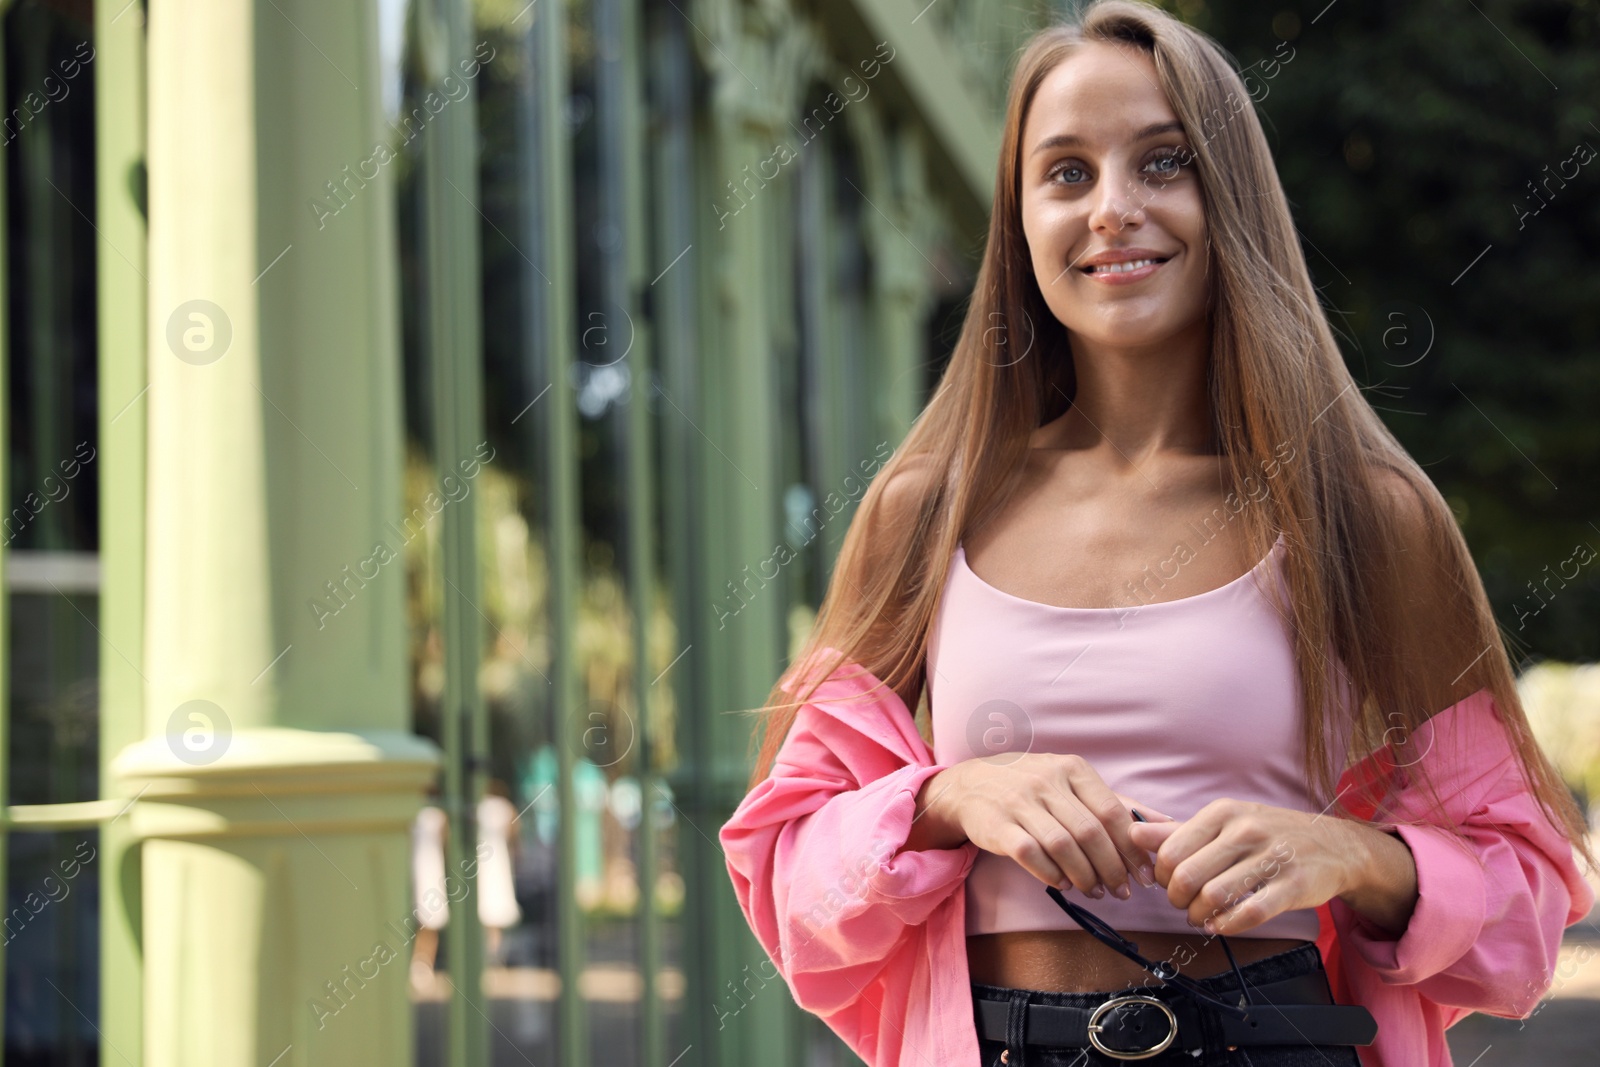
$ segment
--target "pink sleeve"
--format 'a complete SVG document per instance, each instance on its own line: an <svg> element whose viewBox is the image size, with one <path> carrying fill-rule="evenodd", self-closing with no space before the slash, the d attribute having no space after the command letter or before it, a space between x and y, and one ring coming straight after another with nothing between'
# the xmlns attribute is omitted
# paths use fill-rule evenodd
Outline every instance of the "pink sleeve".
<svg viewBox="0 0 1600 1067"><path fill-rule="evenodd" d="M942 765L908 761L891 750L909 745L903 734L893 735L887 748L880 730L867 729L867 719L883 715L882 707L856 705L837 712L803 704L770 775L747 795L718 834L738 901L752 929L804 1009L826 1016L855 1001L893 956L909 928L924 923L934 908L962 884L978 850L971 843L949 850L908 851L903 848L911 828L917 791ZM860 731L848 717L862 718ZM919 757L931 758L924 745Z"/></svg>
<svg viewBox="0 0 1600 1067"><path fill-rule="evenodd" d="M1461 804L1462 836L1438 825L1398 822L1375 824L1398 833L1412 851L1420 894L1405 930L1395 935L1378 928L1336 897L1329 901L1330 912L1348 951L1353 952L1387 984L1411 986L1437 1004L1508 1017L1522 1017L1532 1010L1552 981L1564 928L1586 915L1596 899L1578 867L1570 841L1546 820L1513 755L1503 744L1477 767L1493 771L1495 754L1505 766L1484 789L1478 781L1452 796L1446 781L1440 791Z"/></svg>

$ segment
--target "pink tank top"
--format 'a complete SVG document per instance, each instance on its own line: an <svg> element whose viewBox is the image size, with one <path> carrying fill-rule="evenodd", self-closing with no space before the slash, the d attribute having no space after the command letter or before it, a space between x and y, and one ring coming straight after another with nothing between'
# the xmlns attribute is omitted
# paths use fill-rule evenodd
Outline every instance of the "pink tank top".
<svg viewBox="0 0 1600 1067"><path fill-rule="evenodd" d="M1007 751L1076 753L1086 758L1110 788L1181 821L1215 798L1230 797L1315 813L1301 763L1301 703L1289 629L1268 597L1267 569L1280 569L1285 546L1281 534L1264 561L1229 584L1190 597L1152 603L1160 584L1131 587L1126 607L1078 608L1043 604L1000 591L969 570L962 547L953 553L943 597L931 632L927 674L935 760L944 765ZM1045 884L1009 857L980 850L966 882L966 933L1080 928L1046 893ZM1130 878L1131 899L1068 894L1121 932L1198 933L1159 885L1147 887ZM1316 939L1319 925L1315 908L1286 912L1238 936Z"/></svg>

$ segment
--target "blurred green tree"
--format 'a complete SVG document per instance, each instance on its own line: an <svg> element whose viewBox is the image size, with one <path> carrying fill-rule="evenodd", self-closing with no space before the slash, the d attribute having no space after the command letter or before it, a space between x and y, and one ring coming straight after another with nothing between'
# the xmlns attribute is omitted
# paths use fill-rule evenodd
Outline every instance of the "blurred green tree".
<svg viewBox="0 0 1600 1067"><path fill-rule="evenodd" d="M1600 660L1600 348L1600 277L1593 266L1600 241L1600 2L1590 0L1416 0L1405 4L1319 0L1301 6L1270 0L1179 0L1162 5L1219 40L1246 75L1277 162L1316 285L1355 376L1395 434L1435 481L1460 520L1516 659Z"/></svg>

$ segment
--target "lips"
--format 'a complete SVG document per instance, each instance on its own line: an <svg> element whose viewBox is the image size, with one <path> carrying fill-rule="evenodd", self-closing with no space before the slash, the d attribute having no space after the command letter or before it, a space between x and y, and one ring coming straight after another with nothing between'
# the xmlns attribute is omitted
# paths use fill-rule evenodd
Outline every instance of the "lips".
<svg viewBox="0 0 1600 1067"><path fill-rule="evenodd" d="M1161 264L1166 262L1172 257L1156 257L1152 256L1088 266L1079 269L1088 274L1109 274L1126 273L1142 269L1154 264Z"/></svg>
<svg viewBox="0 0 1600 1067"><path fill-rule="evenodd" d="M1117 264L1100 264L1094 271L1084 270L1085 280L1102 289L1136 288L1160 271L1168 260L1164 259L1146 258L1145 259L1122 261ZM1132 266L1132 269L1126 269L1128 264L1143 264ZM1111 269L1118 266L1124 269Z"/></svg>

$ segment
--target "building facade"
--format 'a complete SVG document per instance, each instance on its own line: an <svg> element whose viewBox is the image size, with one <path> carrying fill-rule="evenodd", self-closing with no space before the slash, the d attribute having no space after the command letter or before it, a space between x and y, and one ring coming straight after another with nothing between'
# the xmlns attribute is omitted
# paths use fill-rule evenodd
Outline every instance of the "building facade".
<svg viewBox="0 0 1600 1067"><path fill-rule="evenodd" d="M4 93L0 293L6 508L4 676L6 1062L198 1066L851 1063L840 1042L793 1005L734 903L715 832L745 792L751 716L808 626L856 501L907 430L954 339L985 231L1006 78L1017 44L1065 5L1031 0L17 0L0 4Z"/></svg>

